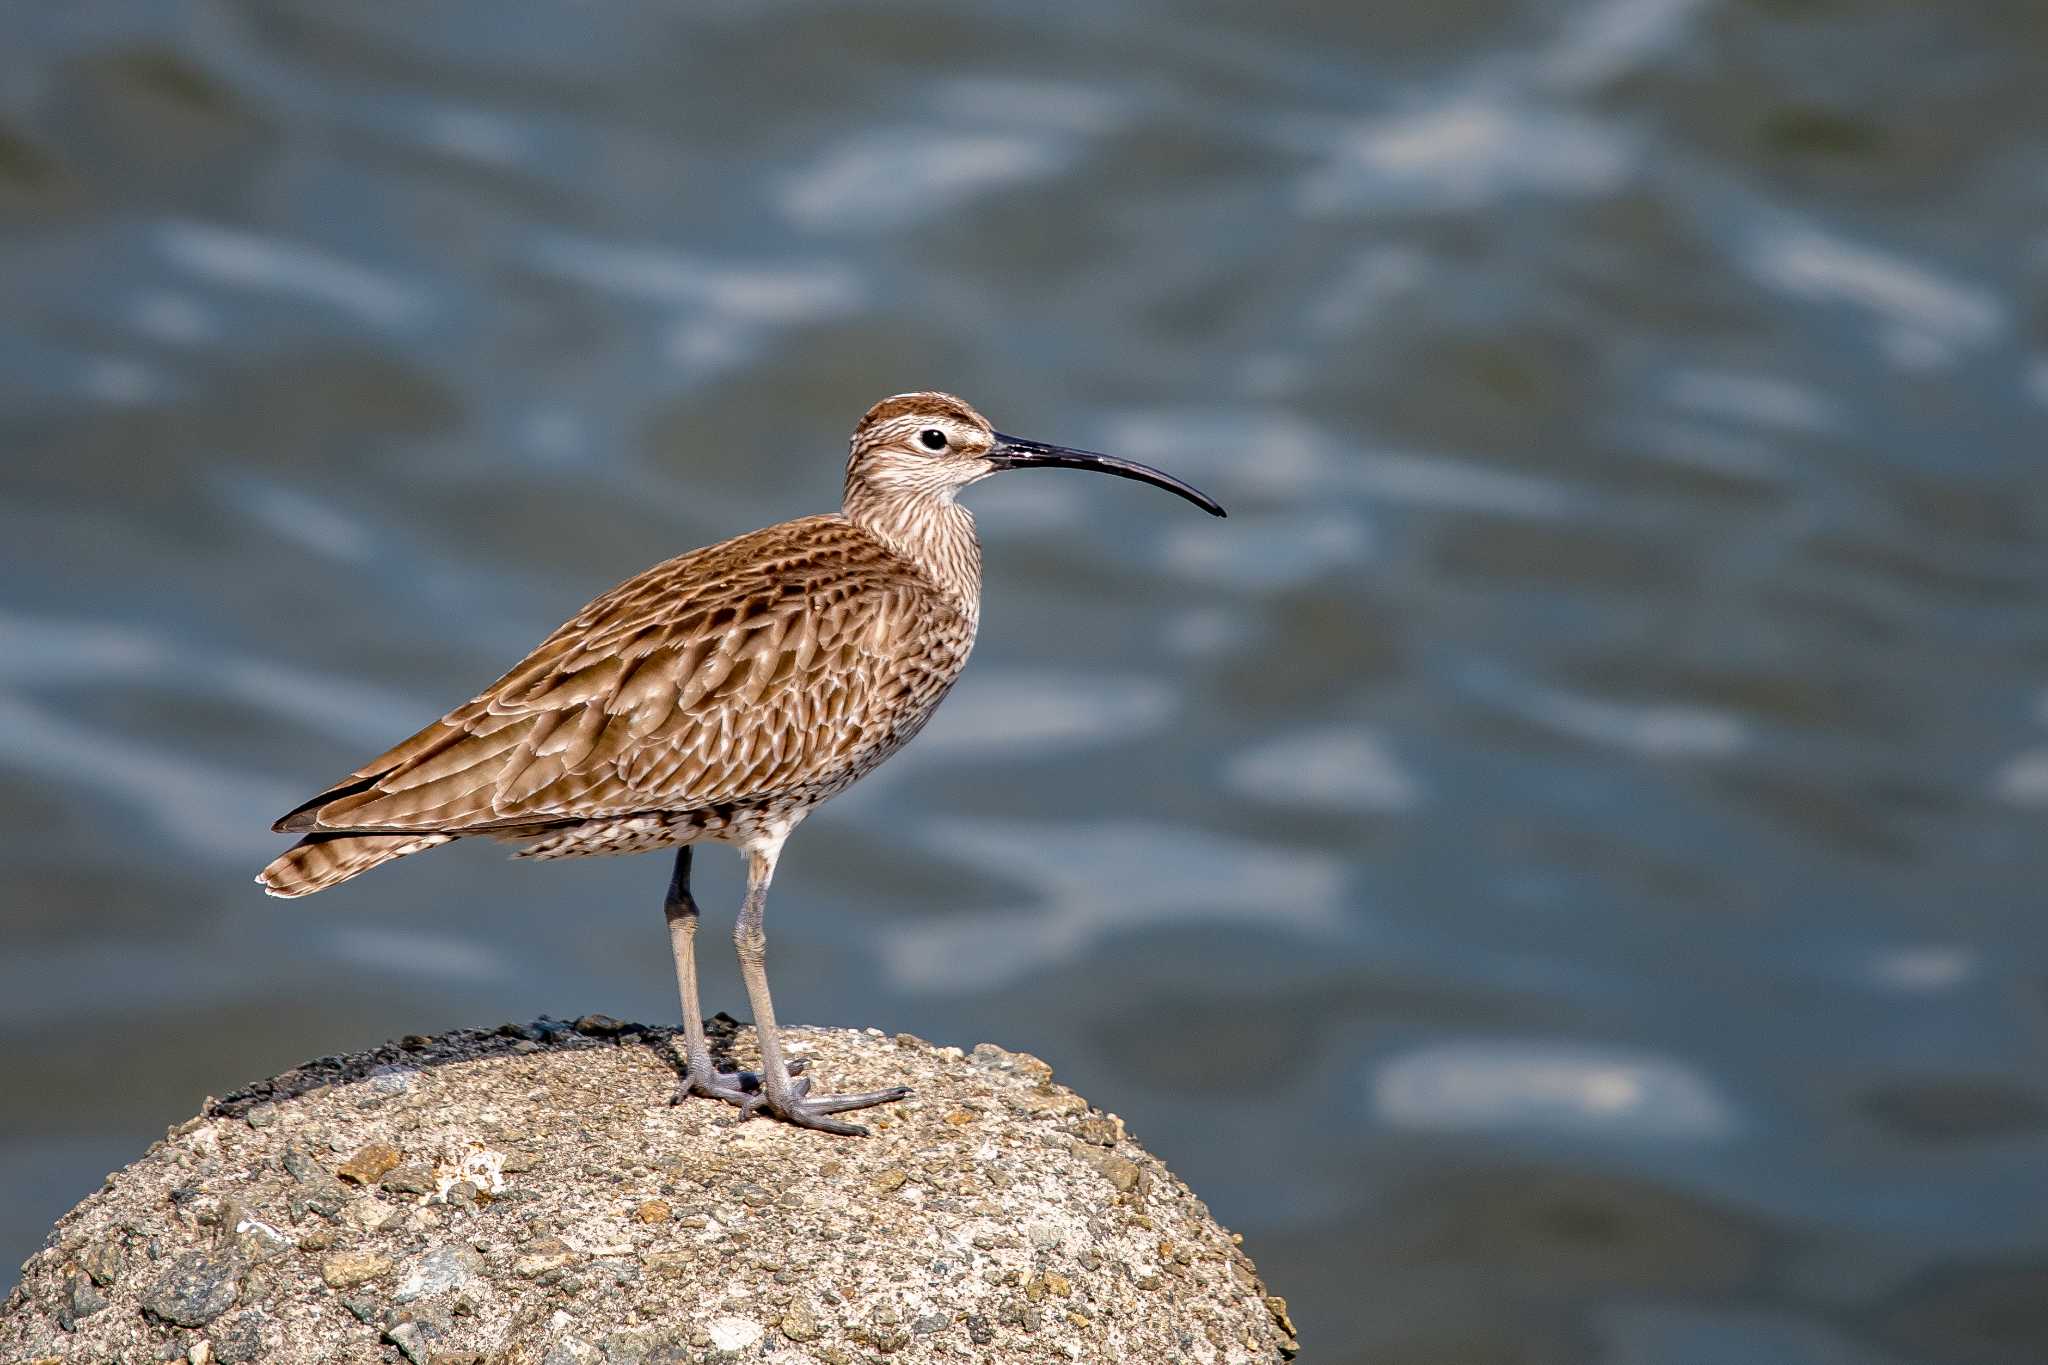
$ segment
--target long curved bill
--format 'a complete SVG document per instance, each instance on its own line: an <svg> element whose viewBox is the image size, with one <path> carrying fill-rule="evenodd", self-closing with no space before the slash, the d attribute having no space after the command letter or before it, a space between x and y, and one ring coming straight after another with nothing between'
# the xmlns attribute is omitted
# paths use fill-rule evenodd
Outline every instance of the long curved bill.
<svg viewBox="0 0 2048 1365"><path fill-rule="evenodd" d="M1137 462L1094 452L1052 445L997 433L985 458L999 470L1044 467L1084 469L1131 479L1173 492L1219 518L1228 515L1220 504L1191 485L1160 470Z"/></svg>

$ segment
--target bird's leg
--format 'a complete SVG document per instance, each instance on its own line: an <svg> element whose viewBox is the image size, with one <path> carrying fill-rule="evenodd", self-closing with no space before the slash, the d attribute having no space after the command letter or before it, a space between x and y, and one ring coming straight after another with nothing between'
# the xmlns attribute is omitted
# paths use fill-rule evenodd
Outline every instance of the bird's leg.
<svg viewBox="0 0 2048 1365"><path fill-rule="evenodd" d="M827 1116L836 1113L902 1100L910 1093L905 1086L852 1095L810 1096L810 1079L791 1081L791 1070L783 1058L765 967L765 934L763 923L766 895L780 847L779 838L768 846L747 848L749 879L745 902L735 926L734 939L752 1009L762 1061L761 1092L742 1106L744 1115L760 1109L799 1126L842 1135L867 1135L868 1129Z"/></svg>
<svg viewBox="0 0 2048 1365"><path fill-rule="evenodd" d="M689 888L693 849L687 843L677 849L676 862L664 905L679 986L686 1042L686 1072L670 1103L678 1103L694 1093L744 1106L748 1105L759 1088L759 1078L749 1073L719 1073L713 1068L701 1011L694 959L694 939L699 923L699 911Z"/></svg>

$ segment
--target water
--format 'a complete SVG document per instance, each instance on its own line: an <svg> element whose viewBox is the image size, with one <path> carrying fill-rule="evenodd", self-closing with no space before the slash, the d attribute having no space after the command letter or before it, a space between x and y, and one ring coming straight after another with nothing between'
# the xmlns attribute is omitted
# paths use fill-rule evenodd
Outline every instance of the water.
<svg viewBox="0 0 2048 1365"><path fill-rule="evenodd" d="M57 1214L211 1091L402 1033L586 1010L671 1018L657 858L529 866L458 846L296 905L255 893L272 816L479 686L594 592L668 553L834 503L845 432L874 397L919 385L961 391L1008 429L1161 462L1231 506L1222 524L1150 489L1073 474L1020 475L977 490L990 583L979 656L929 733L792 842L770 921L784 1014L1029 1049L1115 1111L1241 1231L1319 1360L1370 1362L2035 1362L2048 1354L2048 474L2039 436L2048 399L2048 10L1995 0L1469 0L1453 6L637 6L106 4L21 7L0 57L0 934L0 1249L11 1264ZM735 859L701 859L706 905L737 903ZM735 972L714 954L706 1005L742 1010Z"/></svg>

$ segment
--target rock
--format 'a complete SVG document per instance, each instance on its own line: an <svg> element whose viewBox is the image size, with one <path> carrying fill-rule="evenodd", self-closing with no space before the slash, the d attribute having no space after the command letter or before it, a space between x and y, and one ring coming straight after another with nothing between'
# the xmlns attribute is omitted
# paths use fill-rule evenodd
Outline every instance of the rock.
<svg viewBox="0 0 2048 1365"><path fill-rule="evenodd" d="M302 1145L293 1142L284 1148L280 1160L285 1169L299 1184L315 1190L324 1190L339 1183Z"/></svg>
<svg viewBox="0 0 2048 1365"><path fill-rule="evenodd" d="M238 1254L188 1251L175 1256L141 1298L140 1307L164 1321L183 1327L203 1327L233 1306L240 1291L245 1265Z"/></svg>
<svg viewBox="0 0 2048 1365"><path fill-rule="evenodd" d="M256 1219L243 1218L230 1229L238 1250L248 1261L258 1264L276 1259L296 1249L293 1240L282 1231Z"/></svg>
<svg viewBox="0 0 2048 1365"><path fill-rule="evenodd" d="M226 1365L236 1365L263 1360L272 1349L269 1317L261 1309L253 1308L237 1314L216 1330L213 1341L216 1358Z"/></svg>
<svg viewBox="0 0 2048 1365"><path fill-rule="evenodd" d="M1282 1296L1266 1296L1263 1301L1277 1326L1282 1333L1287 1349L1293 1350L1293 1341L1297 1333L1288 1311L1287 1300Z"/></svg>
<svg viewBox="0 0 2048 1365"><path fill-rule="evenodd" d="M111 1301L98 1289L89 1277L74 1277L68 1284L64 1310L60 1312L60 1321L67 1330L74 1330L76 1323L85 1319L109 1306Z"/></svg>
<svg viewBox="0 0 2048 1365"><path fill-rule="evenodd" d="M389 1274L394 1266L391 1258L378 1252L338 1252L325 1258L320 1264L320 1277L330 1288L343 1289L356 1287Z"/></svg>
<svg viewBox="0 0 2048 1365"><path fill-rule="evenodd" d="M411 1320L401 1320L383 1332L383 1339L398 1347L405 1357L416 1365L430 1365L432 1354L426 1331L418 1322Z"/></svg>
<svg viewBox="0 0 2048 1365"><path fill-rule="evenodd" d="M612 1333L602 1342L602 1357L606 1365L686 1365L694 1365L699 1356L689 1350L689 1332L682 1330L637 1329Z"/></svg>
<svg viewBox="0 0 2048 1365"><path fill-rule="evenodd" d="M419 1258L403 1278L393 1296L393 1301L402 1304L446 1293L460 1287L484 1268L483 1258L467 1247L439 1247Z"/></svg>
<svg viewBox="0 0 2048 1365"><path fill-rule="evenodd" d="M245 1120L250 1127L256 1129L266 1129L277 1123L278 1111L275 1105L266 1103L253 1106L245 1113Z"/></svg>
<svg viewBox="0 0 2048 1365"><path fill-rule="evenodd" d="M399 1164L382 1177L379 1183L381 1188L392 1193L425 1196L437 1191L437 1182L431 1169L422 1164Z"/></svg>
<svg viewBox="0 0 2048 1365"><path fill-rule="evenodd" d="M77 1262L94 1283L102 1288L111 1287L121 1274L125 1258L118 1242L108 1238L93 1243L80 1253Z"/></svg>
<svg viewBox="0 0 2048 1365"><path fill-rule="evenodd" d="M602 1359L597 1348L581 1338L573 1335L568 1335L559 1339L548 1351L542 1359L542 1365L596 1365Z"/></svg>
<svg viewBox="0 0 2048 1365"><path fill-rule="evenodd" d="M784 1313L778 1329L792 1342L802 1343L817 1340L822 1333L822 1329L814 1312L808 1305L800 1302L791 1305Z"/></svg>
<svg viewBox="0 0 2048 1365"><path fill-rule="evenodd" d="M346 1217L361 1230L371 1233L380 1232L388 1225L405 1217L405 1211L396 1205L374 1198L361 1200L349 1206L345 1213Z"/></svg>
<svg viewBox="0 0 2048 1365"><path fill-rule="evenodd" d="M548 1238L531 1244L524 1253L514 1259L511 1270L514 1275L529 1278L537 1277L547 1272L573 1265L579 1258L579 1254L557 1238Z"/></svg>
<svg viewBox="0 0 2048 1365"><path fill-rule="evenodd" d="M381 1097L394 1097L412 1092L418 1073L410 1068L394 1068L378 1069L367 1078L366 1087L370 1094Z"/></svg>
<svg viewBox="0 0 2048 1365"><path fill-rule="evenodd" d="M1086 1143L1106 1148L1115 1146L1124 1136L1121 1122L1113 1118L1088 1118L1075 1123L1072 1130L1077 1138Z"/></svg>
<svg viewBox="0 0 2048 1365"><path fill-rule="evenodd" d="M972 1053L972 1063L976 1068L1021 1076L1037 1087L1049 1086L1053 1076L1053 1069L1040 1059L1027 1053L1010 1052L992 1043L982 1043L975 1046Z"/></svg>
<svg viewBox="0 0 2048 1365"><path fill-rule="evenodd" d="M401 1163L401 1152L388 1143L372 1142L359 1147L349 1159L337 1169L336 1174L343 1180L362 1186L373 1185Z"/></svg>
<svg viewBox="0 0 2048 1365"><path fill-rule="evenodd" d="M1013 1101L1021 1111L1033 1117L1053 1117L1085 1113L1088 1108L1087 1102L1064 1088L1048 1084L1031 1089Z"/></svg>
<svg viewBox="0 0 2048 1365"><path fill-rule="evenodd" d="M1195 1196L1108 1117L1059 1084L1038 1059L985 1045L970 1054L863 1032L789 1029L821 1091L909 1084L911 1100L864 1115L875 1136L843 1140L761 1119L737 1124L730 1107L700 1097L672 1107L674 1037L634 1024L647 1046L613 1046L603 1022L584 1015L578 1025L460 1032L306 1064L211 1106L67 1214L0 1315L0 1360L166 1362L204 1346L219 1365L408 1362L414 1365L671 1365L789 1360L790 1365L925 1365L1059 1360L1277 1365L1294 1346L1285 1307ZM711 1030L721 1065L747 1066L755 1055L751 1032L724 1021ZM470 1198L431 1199L448 1181Z"/></svg>
<svg viewBox="0 0 2048 1365"><path fill-rule="evenodd" d="M727 1351L742 1351L759 1343L765 1335L765 1330L761 1325L750 1320L733 1316L726 1316L715 1319L706 1326L714 1348Z"/></svg>
<svg viewBox="0 0 2048 1365"><path fill-rule="evenodd" d="M1139 1166L1131 1160L1091 1148L1076 1145L1074 1153L1112 1184L1119 1193L1129 1193L1138 1185L1141 1173Z"/></svg>
<svg viewBox="0 0 2048 1365"><path fill-rule="evenodd" d="M503 1151L499 1169L504 1174L519 1174L537 1169L541 1162L540 1154L515 1146L508 1146Z"/></svg>

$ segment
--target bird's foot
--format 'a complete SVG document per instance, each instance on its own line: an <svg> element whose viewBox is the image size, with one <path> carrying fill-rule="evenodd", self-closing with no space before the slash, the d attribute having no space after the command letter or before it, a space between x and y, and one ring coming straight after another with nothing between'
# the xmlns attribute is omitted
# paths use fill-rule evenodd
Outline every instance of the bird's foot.
<svg viewBox="0 0 2048 1365"><path fill-rule="evenodd" d="M810 1078L801 1078L791 1084L787 1098L779 1101L765 1092L751 1094L741 1106L742 1121L760 1111L800 1127L844 1136L866 1136L870 1131L863 1126L828 1117L832 1114L900 1101L910 1095L910 1089L900 1086L866 1093L810 1097Z"/></svg>
<svg viewBox="0 0 2048 1365"><path fill-rule="evenodd" d="M725 1101L742 1109L744 1117L748 1116L764 1097L762 1090L762 1079L758 1073L747 1071L716 1071L707 1060L703 1066L689 1065L670 1099L670 1105L677 1105L694 1095ZM790 1064L792 1072L800 1071L804 1064L800 1061Z"/></svg>

